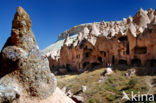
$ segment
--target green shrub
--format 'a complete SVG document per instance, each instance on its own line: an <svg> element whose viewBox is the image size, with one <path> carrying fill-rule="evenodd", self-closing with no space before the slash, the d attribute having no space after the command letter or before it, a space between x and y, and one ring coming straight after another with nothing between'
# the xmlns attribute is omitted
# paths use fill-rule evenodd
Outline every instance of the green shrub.
<svg viewBox="0 0 156 103"><path fill-rule="evenodd" d="M135 78L132 78L129 82L128 84L130 88L132 87L136 87L135 86L138 82L139 81Z"/></svg>
<svg viewBox="0 0 156 103"><path fill-rule="evenodd" d="M73 43L77 40L73 40L72 43Z"/></svg>
<svg viewBox="0 0 156 103"><path fill-rule="evenodd" d="M89 103L96 103L95 99L93 98L92 97L89 101Z"/></svg>
<svg viewBox="0 0 156 103"><path fill-rule="evenodd" d="M102 103L97 99L93 98L89 100L89 103Z"/></svg>
<svg viewBox="0 0 156 103"><path fill-rule="evenodd" d="M105 88L105 90L112 91L113 89L114 88L110 85L106 85Z"/></svg>
<svg viewBox="0 0 156 103"><path fill-rule="evenodd" d="M117 97L114 95L109 95L105 98L107 98L107 100L112 101L116 100Z"/></svg>

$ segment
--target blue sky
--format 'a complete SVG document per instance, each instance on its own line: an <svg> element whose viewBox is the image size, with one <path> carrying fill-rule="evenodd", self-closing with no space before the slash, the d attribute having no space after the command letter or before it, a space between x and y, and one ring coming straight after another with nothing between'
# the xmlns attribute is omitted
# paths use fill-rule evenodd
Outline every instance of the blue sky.
<svg viewBox="0 0 156 103"><path fill-rule="evenodd" d="M40 49L44 49L45 48L57 40L58 35L67 29L79 24L94 22L98 22L102 20L103 18L105 21L116 20L122 20L123 17L128 17L129 15L134 16L136 12L140 8L147 9L151 8L156 9L156 0L0 0L0 49L1 49L9 36L10 36L11 30L12 21L15 13L18 6L22 6L28 13L29 14L32 21L32 29L39 45Z"/></svg>

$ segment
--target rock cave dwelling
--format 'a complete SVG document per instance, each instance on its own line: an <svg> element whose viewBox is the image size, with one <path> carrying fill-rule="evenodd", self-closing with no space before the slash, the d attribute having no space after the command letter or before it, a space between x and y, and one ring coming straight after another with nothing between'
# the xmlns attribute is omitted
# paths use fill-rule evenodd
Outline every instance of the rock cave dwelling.
<svg viewBox="0 0 156 103"><path fill-rule="evenodd" d="M71 71L79 71L79 72L92 68L99 66L103 66L104 67L108 65L109 64L113 65L120 64L133 65L152 66L152 67L156 66L156 14L156 10L149 9L148 11L141 9L135 14L134 18L130 16L127 18L123 18L123 20L121 21L115 21L105 22L104 20L101 22L97 22L79 25L67 30L58 36L58 40L53 44L48 47L42 51L47 58L48 56L49 63L51 70L56 70L60 72Z"/></svg>

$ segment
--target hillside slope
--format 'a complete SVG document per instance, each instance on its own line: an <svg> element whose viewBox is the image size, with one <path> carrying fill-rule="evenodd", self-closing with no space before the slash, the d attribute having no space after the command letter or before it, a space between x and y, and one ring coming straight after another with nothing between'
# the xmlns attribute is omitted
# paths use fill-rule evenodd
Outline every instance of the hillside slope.
<svg viewBox="0 0 156 103"><path fill-rule="evenodd" d="M151 10L153 9L146 10L140 9L135 15L134 17L123 18L123 20L121 21L114 21L107 22L103 21L99 23L100 22L96 22L88 24L79 25L72 28L62 33L59 37L58 41L45 49L43 51L48 58L49 60L51 70L57 71L59 73L64 72L62 73L69 72L82 72L88 69L92 69L97 66L100 66L105 67L108 65L124 64L129 65L136 65L140 66L142 65L147 66L156 67L156 53L155 55L156 49L156 10Z"/></svg>

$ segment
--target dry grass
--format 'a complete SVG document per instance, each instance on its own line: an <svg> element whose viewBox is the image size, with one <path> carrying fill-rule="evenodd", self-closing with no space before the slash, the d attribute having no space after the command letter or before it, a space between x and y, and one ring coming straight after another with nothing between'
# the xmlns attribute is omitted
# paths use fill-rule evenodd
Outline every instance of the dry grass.
<svg viewBox="0 0 156 103"><path fill-rule="evenodd" d="M104 72L105 68L102 68L97 70L89 72L87 71L81 74L77 75L71 75L57 76L58 84L59 87L61 88L65 86L70 89L73 93L75 93L80 90L82 85L83 85L87 86L87 90L83 95L86 99L85 103L104 103L102 102L110 103L114 103L121 102L122 95L122 91L124 90L128 93L129 93L133 90L135 94L136 93L139 91L142 93L147 93L147 92L149 89L149 87L146 82L147 82L148 79L155 78L155 76L140 76L126 77L124 74L129 71L127 70L123 71L115 70L113 74L107 77L109 78L105 81L106 82L100 83L98 82L102 73Z"/></svg>

